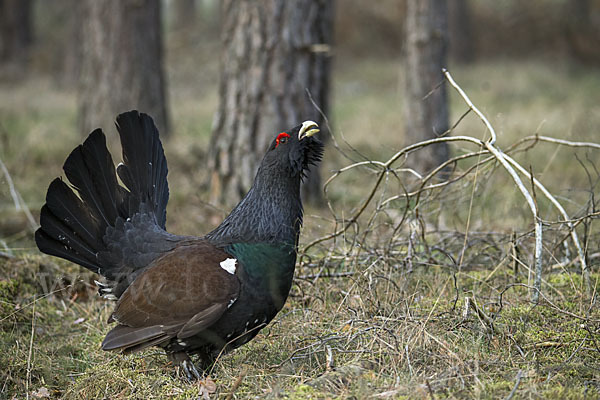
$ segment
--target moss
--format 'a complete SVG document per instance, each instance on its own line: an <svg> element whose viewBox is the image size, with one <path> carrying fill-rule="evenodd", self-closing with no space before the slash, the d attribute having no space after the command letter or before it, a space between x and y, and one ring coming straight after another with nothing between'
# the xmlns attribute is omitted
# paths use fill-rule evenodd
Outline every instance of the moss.
<svg viewBox="0 0 600 400"><path fill-rule="evenodd" d="M485 387L485 392L490 393L509 393L514 386L515 382L513 381L508 381L501 379L496 380L498 381L491 381L486 382Z"/></svg>
<svg viewBox="0 0 600 400"><path fill-rule="evenodd" d="M87 369L68 389L64 394L63 399L97 398L107 397L134 399L150 399L165 396L176 398L198 398L200 386L192 384L186 384L180 377L176 376L174 370L166 366L156 358L150 358L139 355L120 358L115 356L103 363L94 365Z"/></svg>
<svg viewBox="0 0 600 400"><path fill-rule="evenodd" d="M310 386L305 384L303 384L298 386L286 396L290 400L320 399L329 399L334 398L332 394L325 394Z"/></svg>
<svg viewBox="0 0 600 400"><path fill-rule="evenodd" d="M594 389L590 388L578 386L577 387L571 386L564 386L559 383L549 384L550 387L541 390L540 397L546 399L551 400L555 399L566 400L595 399L600 398L598 392L594 393Z"/></svg>
<svg viewBox="0 0 600 400"><path fill-rule="evenodd" d="M0 315L5 316L15 311L15 299L18 291L19 285L19 281L15 279L4 279L0 281Z"/></svg>

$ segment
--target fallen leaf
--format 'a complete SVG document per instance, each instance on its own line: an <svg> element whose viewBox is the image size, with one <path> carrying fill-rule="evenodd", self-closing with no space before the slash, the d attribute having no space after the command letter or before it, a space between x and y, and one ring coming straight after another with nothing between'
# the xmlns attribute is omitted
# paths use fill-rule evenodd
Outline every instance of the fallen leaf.
<svg viewBox="0 0 600 400"><path fill-rule="evenodd" d="M42 387L37 390L38 391L34 391L30 394L36 399L41 399L50 398L50 393L48 389L44 387Z"/></svg>
<svg viewBox="0 0 600 400"><path fill-rule="evenodd" d="M216 384L210 377L206 377L206 378L199 382L200 387L199 394L201 399L205 400L209 400L210 398L210 394L212 394L216 392L216 388L217 388Z"/></svg>

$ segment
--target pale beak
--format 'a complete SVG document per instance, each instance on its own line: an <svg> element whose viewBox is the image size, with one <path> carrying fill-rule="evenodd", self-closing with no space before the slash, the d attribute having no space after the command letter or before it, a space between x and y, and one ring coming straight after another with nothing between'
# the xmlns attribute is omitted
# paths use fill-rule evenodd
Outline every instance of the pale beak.
<svg viewBox="0 0 600 400"><path fill-rule="evenodd" d="M319 132L320 132L320 130L317 124L313 121L304 121L301 128L299 132L298 139L301 140L306 137L310 137Z"/></svg>

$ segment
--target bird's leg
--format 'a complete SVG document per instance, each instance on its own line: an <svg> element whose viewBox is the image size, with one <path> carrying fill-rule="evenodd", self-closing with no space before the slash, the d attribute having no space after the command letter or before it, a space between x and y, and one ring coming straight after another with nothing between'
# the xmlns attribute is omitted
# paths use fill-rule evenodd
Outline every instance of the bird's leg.
<svg viewBox="0 0 600 400"><path fill-rule="evenodd" d="M182 362L182 367L187 377L190 381L198 380L202 380L202 376L196 368L191 359L189 359Z"/></svg>
<svg viewBox="0 0 600 400"><path fill-rule="evenodd" d="M181 352L169 353L168 357L173 363L179 371L183 370L188 380L192 382L196 380L201 380L203 376L199 372L194 365L192 361L186 352L180 351Z"/></svg>

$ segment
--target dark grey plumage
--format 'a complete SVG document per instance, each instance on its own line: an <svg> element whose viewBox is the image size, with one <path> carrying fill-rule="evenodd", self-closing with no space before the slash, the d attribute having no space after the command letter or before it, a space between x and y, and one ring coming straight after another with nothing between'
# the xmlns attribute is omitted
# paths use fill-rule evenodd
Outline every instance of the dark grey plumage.
<svg viewBox="0 0 600 400"><path fill-rule="evenodd" d="M117 116L117 125L123 149L123 162L115 169L102 131L96 130L68 156L63 168L76 193L59 178L51 182L41 214L41 227L34 236L40 251L75 262L105 277L108 282L99 284L102 296L118 301L110 321L118 323L107 335L102 345L104 350L119 350L128 353L156 345L163 347L174 361L190 368L188 354L199 354L205 367L223 350L230 350L248 341L277 314L286 300L292 283L298 238L302 220L302 204L300 198L300 184L306 168L320 160L324 146L311 136L318 131L316 124L309 121L277 136L264 157L251 190L223 222L204 238L174 235L166 231L166 206L168 201L167 164L157 130L149 116L133 111ZM117 174L125 186L118 185Z"/></svg>

